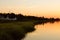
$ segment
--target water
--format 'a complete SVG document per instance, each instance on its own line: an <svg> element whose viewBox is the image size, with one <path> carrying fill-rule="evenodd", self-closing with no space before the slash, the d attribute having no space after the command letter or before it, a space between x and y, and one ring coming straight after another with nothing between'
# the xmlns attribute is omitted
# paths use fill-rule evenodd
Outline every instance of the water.
<svg viewBox="0 0 60 40"><path fill-rule="evenodd" d="M40 24L36 25L35 26L36 30L34 32L30 33L28 33L26 37L25 36L24 40L60 40L60 22L56 22L54 23L47 23L43 25Z"/></svg>

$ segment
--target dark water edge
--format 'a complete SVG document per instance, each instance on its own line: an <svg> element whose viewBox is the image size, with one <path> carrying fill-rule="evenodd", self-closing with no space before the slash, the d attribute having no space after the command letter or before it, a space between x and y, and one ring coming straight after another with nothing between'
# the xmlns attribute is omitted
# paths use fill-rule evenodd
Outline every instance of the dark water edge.
<svg viewBox="0 0 60 40"><path fill-rule="evenodd" d="M51 23L58 22L60 21L1 21L0 24L0 40L19 40L23 39L26 35L27 33L35 31L35 27L34 26L38 24L44 24L50 22Z"/></svg>

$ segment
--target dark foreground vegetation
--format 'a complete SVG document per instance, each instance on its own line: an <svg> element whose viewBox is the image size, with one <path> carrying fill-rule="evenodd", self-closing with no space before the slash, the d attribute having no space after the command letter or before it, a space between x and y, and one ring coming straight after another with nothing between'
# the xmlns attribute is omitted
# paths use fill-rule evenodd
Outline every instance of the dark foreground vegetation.
<svg viewBox="0 0 60 40"><path fill-rule="evenodd" d="M0 40L20 40L25 37L25 35L29 32L31 32L35 30L34 25L39 24L43 24L48 22L52 23L56 21L60 21L60 19L58 18L48 18L42 17L28 16L24 16L21 14L7 13L0 13Z"/></svg>
<svg viewBox="0 0 60 40"><path fill-rule="evenodd" d="M0 40L20 40L25 37L26 33L31 32L35 30L34 25L32 22L19 22L15 21L17 22L11 21L13 22L4 23L0 23Z"/></svg>

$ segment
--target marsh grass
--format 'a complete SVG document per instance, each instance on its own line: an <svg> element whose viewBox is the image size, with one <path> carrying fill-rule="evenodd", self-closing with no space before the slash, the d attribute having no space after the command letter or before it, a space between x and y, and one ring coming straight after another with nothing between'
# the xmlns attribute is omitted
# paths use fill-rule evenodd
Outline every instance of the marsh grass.
<svg viewBox="0 0 60 40"><path fill-rule="evenodd" d="M34 29L35 31L33 22L20 22L16 21L14 22L2 23L0 23L0 40L20 40L25 37L26 33L28 32L32 32Z"/></svg>

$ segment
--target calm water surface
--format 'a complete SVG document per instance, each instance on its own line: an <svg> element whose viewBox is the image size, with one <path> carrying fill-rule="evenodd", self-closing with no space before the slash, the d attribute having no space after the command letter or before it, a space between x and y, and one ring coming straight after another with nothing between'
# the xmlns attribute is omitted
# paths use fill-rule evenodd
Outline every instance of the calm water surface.
<svg viewBox="0 0 60 40"><path fill-rule="evenodd" d="M34 32L30 33L28 33L26 37L25 36L24 40L60 40L60 22L56 22L54 23L47 23L43 25L37 24L39 25L35 25L36 30Z"/></svg>

